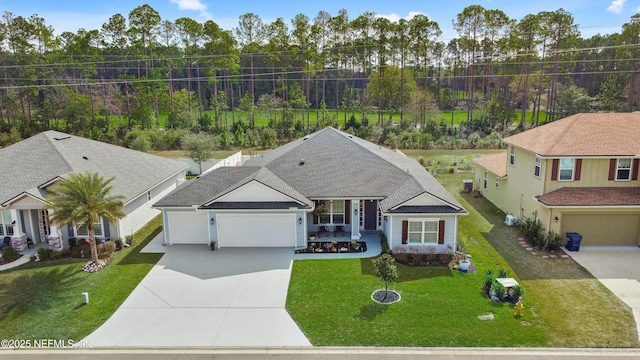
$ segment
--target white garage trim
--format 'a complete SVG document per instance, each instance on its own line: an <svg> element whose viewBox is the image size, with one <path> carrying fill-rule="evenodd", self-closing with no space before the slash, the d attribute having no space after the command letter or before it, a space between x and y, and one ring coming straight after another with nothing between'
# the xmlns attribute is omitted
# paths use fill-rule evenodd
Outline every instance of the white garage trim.
<svg viewBox="0 0 640 360"><path fill-rule="evenodd" d="M295 247L296 239L296 216L294 213L264 214L247 214L232 213L228 214L218 214L217 219L218 247Z"/></svg>
<svg viewBox="0 0 640 360"><path fill-rule="evenodd" d="M209 244L208 212L167 212L168 217L169 239L171 245L178 244Z"/></svg>

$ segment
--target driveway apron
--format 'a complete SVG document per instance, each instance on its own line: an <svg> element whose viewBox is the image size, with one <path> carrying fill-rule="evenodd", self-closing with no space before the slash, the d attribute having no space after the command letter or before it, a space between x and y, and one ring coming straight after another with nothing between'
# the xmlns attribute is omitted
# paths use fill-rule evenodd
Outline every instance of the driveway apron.
<svg viewBox="0 0 640 360"><path fill-rule="evenodd" d="M639 337L640 337L640 248L635 246L582 246L578 252L566 251L572 258L586 269L614 294L624 302L633 312Z"/></svg>
<svg viewBox="0 0 640 360"><path fill-rule="evenodd" d="M110 319L84 340L89 341L96 347L150 347L236 347L311 346L309 341L285 309L286 299L294 251L289 248L225 248L210 252L208 245L175 245L168 248L164 255Z"/></svg>

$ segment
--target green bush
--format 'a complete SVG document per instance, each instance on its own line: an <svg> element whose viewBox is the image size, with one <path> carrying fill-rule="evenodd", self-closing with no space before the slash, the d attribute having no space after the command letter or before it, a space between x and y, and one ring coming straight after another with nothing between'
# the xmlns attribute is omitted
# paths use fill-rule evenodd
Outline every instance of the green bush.
<svg viewBox="0 0 640 360"><path fill-rule="evenodd" d="M77 246L77 239L74 237L70 237L68 240L69 248L73 248Z"/></svg>
<svg viewBox="0 0 640 360"><path fill-rule="evenodd" d="M490 294L495 295L500 301L504 301L507 295L507 291L505 287L500 283L496 281L495 280L491 286Z"/></svg>
<svg viewBox="0 0 640 360"><path fill-rule="evenodd" d="M11 247L7 247L7 248L3 250L2 257L5 262L9 262L13 261L17 259L21 256L16 249L15 249Z"/></svg>
<svg viewBox="0 0 640 360"><path fill-rule="evenodd" d="M115 240L116 250L121 250L123 247L123 240L120 238L118 238Z"/></svg>
<svg viewBox="0 0 640 360"><path fill-rule="evenodd" d="M563 240L560 234L557 233L552 230L550 230L547 235L545 240L547 249L555 251L560 248L561 245Z"/></svg>
<svg viewBox="0 0 640 360"><path fill-rule="evenodd" d="M39 257L40 261L48 261L53 250L52 250L48 248L39 248L37 252Z"/></svg>
<svg viewBox="0 0 640 360"><path fill-rule="evenodd" d="M103 244L99 244L98 247L98 257L101 259L108 258L112 256L115 251L116 247L115 243L112 241L107 241Z"/></svg>
<svg viewBox="0 0 640 360"><path fill-rule="evenodd" d="M382 232L379 232L379 238L381 246L381 249L382 253L385 253L390 249L388 243L386 235Z"/></svg>
<svg viewBox="0 0 640 360"><path fill-rule="evenodd" d="M509 290L509 294L513 303L515 304L523 295L524 297L524 288L520 285L519 284L514 286Z"/></svg>
<svg viewBox="0 0 640 360"><path fill-rule="evenodd" d="M60 258L66 258L70 257L71 253L71 250L68 248L64 248L59 251Z"/></svg>
<svg viewBox="0 0 640 360"><path fill-rule="evenodd" d="M509 272L505 269L500 269L498 273L498 278L505 278L509 277Z"/></svg>
<svg viewBox="0 0 640 360"><path fill-rule="evenodd" d="M524 217L519 221L518 228L522 235L527 241L528 243L537 248L542 249L546 246L545 241L546 236L544 226L540 222L535 219L531 218Z"/></svg>
<svg viewBox="0 0 640 360"><path fill-rule="evenodd" d="M483 282L482 288L486 295L490 295L491 288L495 280L495 278L491 269L487 269L489 270L486 270L485 275Z"/></svg>
<svg viewBox="0 0 640 360"><path fill-rule="evenodd" d="M134 244L133 236L129 235L125 236L125 243L129 246L133 246Z"/></svg>

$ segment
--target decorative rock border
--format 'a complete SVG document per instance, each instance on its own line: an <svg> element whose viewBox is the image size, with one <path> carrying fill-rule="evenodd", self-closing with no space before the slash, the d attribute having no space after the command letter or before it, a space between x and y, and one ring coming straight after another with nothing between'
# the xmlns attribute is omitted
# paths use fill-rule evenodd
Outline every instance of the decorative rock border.
<svg viewBox="0 0 640 360"><path fill-rule="evenodd" d="M388 290L388 293L386 299L382 300L385 296L385 290L383 289L378 289L373 292L371 296L372 300L377 303L382 304L390 304L401 301L401 295L397 292L393 290Z"/></svg>

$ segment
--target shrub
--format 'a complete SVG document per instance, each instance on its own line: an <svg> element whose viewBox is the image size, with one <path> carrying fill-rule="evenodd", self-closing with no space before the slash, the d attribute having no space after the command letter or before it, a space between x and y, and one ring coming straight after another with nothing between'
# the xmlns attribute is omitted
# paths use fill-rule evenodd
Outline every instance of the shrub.
<svg viewBox="0 0 640 360"><path fill-rule="evenodd" d="M520 285L519 284L514 286L509 290L509 294L511 298L511 302L515 304L523 295L524 297L524 288Z"/></svg>
<svg viewBox="0 0 640 360"><path fill-rule="evenodd" d="M76 246L77 247L70 248L70 256L73 257L81 257L81 251L80 247Z"/></svg>
<svg viewBox="0 0 640 360"><path fill-rule="evenodd" d="M557 233L552 230L550 230L547 235L545 240L547 248L554 251L560 248L561 244L563 240L560 234Z"/></svg>
<svg viewBox="0 0 640 360"><path fill-rule="evenodd" d="M13 261L17 259L21 256L16 249L12 248L13 247L9 247L5 249L4 249L2 254L2 258L3 258L5 262L9 262Z"/></svg>
<svg viewBox="0 0 640 360"><path fill-rule="evenodd" d="M117 250L121 250L123 247L123 242L121 238L117 238L115 241L116 248Z"/></svg>
<svg viewBox="0 0 640 360"><path fill-rule="evenodd" d="M62 258L66 258L70 257L71 251L69 248L64 248L60 250L60 257Z"/></svg>
<svg viewBox="0 0 640 360"><path fill-rule="evenodd" d="M385 253L390 249L388 243L386 236L383 232L380 232L379 234L379 238L381 246L381 249L382 253Z"/></svg>
<svg viewBox="0 0 640 360"><path fill-rule="evenodd" d="M133 246L134 244L133 236L132 235L129 235L125 236L125 243L129 246Z"/></svg>
<svg viewBox="0 0 640 360"><path fill-rule="evenodd" d="M498 273L498 278L505 278L509 277L509 274L507 270L505 269L500 269Z"/></svg>
<svg viewBox="0 0 640 360"><path fill-rule="evenodd" d="M485 273L485 275L482 286L483 290L487 296L489 295L493 284L495 280L492 270L488 269Z"/></svg>
<svg viewBox="0 0 640 360"><path fill-rule="evenodd" d="M107 241L103 244L99 244L98 247L98 257L101 259L107 258L111 257L114 252L115 252L116 246L114 242L112 241Z"/></svg>
<svg viewBox="0 0 640 360"><path fill-rule="evenodd" d="M61 251L52 251L49 255L48 260L57 260L61 258Z"/></svg>
<svg viewBox="0 0 640 360"><path fill-rule="evenodd" d="M535 219L531 218L524 217L518 222L518 227L523 237L526 239L528 243L536 247L541 249L545 247L545 234L543 225Z"/></svg>
<svg viewBox="0 0 640 360"><path fill-rule="evenodd" d="M495 280L491 286L490 293L490 294L496 296L500 301L504 301L507 295L507 291L505 287L503 285L496 281Z"/></svg>
<svg viewBox="0 0 640 360"><path fill-rule="evenodd" d="M45 261L49 260L50 256L53 251L54 250L52 250L48 248L39 248L37 252L39 257L40 261Z"/></svg>
<svg viewBox="0 0 640 360"><path fill-rule="evenodd" d="M30 260L31 262L35 262L36 258L37 260L37 256L38 255L34 254L30 256Z"/></svg>
<svg viewBox="0 0 640 360"><path fill-rule="evenodd" d="M73 237L70 237L68 240L69 248L73 248L77 246L77 239Z"/></svg>

